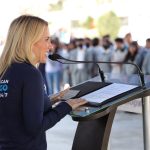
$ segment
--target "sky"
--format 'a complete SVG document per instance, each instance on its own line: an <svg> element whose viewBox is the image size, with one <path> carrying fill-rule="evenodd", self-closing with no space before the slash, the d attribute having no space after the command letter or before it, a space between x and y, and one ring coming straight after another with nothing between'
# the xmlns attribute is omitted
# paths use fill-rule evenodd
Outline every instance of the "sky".
<svg viewBox="0 0 150 150"><path fill-rule="evenodd" d="M150 14L149 12L150 0L113 0L115 6L113 7L121 13L119 14L124 14L130 15L130 19L129 20L130 24L130 28L128 29L129 31L131 27L133 29L131 29L134 33L134 37L138 37L139 40L143 39L144 41L146 36L147 38L150 34L149 25L150 27ZM40 13L44 13L47 8L47 4L56 2L59 0L0 0L1 1L0 8L0 17L1 21L0 26L0 39L2 38L1 36L6 36L8 29L8 28L10 24L13 19L19 16L20 12L24 11L28 8L30 8L32 12L34 12L35 15L39 15ZM94 12L94 10L95 9L91 8L92 12ZM75 3L75 0L71 0L69 1L74 1ZM91 4L89 2L90 7L89 8L91 7ZM83 1L85 0L81 0Z"/></svg>
<svg viewBox="0 0 150 150"><path fill-rule="evenodd" d="M0 36L2 35L6 36L5 35L7 32L9 26L11 22L14 18L18 17L21 11L26 9L28 8L32 8L33 12L35 12L35 14L41 11L43 11L43 9L46 9L47 5L47 3L50 3L48 2L52 0L4 0L0 0L1 1L2 1L0 5L0 21L1 19L0 27L0 31L1 35Z"/></svg>

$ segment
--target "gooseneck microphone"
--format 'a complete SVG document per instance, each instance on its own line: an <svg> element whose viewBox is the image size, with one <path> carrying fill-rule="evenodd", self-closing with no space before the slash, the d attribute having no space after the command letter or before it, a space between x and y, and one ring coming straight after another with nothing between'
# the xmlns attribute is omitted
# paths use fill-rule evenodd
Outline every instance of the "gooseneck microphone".
<svg viewBox="0 0 150 150"><path fill-rule="evenodd" d="M73 64L86 63L86 64L89 63L93 63L97 65L100 77L102 82L105 82L105 78L104 73L101 69L97 62L94 62L90 61L92 62L88 61L79 61L67 59L57 54L51 54L53 55L48 55L48 58L54 61L58 61L59 63L66 64ZM62 62L62 60L65 60L65 62Z"/></svg>
<svg viewBox="0 0 150 150"><path fill-rule="evenodd" d="M66 60L66 58L64 58L61 56L57 54L50 54L49 53L48 58L54 61L58 61L59 59Z"/></svg>
<svg viewBox="0 0 150 150"><path fill-rule="evenodd" d="M108 61L110 62L106 61L102 62L104 61L81 61L71 60L63 57L57 54L51 54L53 55L49 55L48 58L54 61L57 61L61 63L68 64L84 63L86 64L91 63L97 64L99 66L98 63L109 64L121 64L119 65L129 64L135 66L138 72L138 73L140 80L142 88L145 88L144 74L143 73L137 64L136 64L129 62L116 62ZM100 66L99 68L99 72L102 80L104 83L104 79L105 79L103 71L100 69ZM65 62L62 61L64 60ZM70 63L67 63L68 62Z"/></svg>

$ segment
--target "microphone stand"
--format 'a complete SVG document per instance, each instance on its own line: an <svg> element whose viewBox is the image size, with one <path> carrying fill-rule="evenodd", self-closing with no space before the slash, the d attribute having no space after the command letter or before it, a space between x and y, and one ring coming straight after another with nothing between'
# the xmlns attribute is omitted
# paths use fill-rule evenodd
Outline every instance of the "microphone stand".
<svg viewBox="0 0 150 150"><path fill-rule="evenodd" d="M104 73L101 69L98 63L94 63L97 65L100 77L102 82L105 82L105 78Z"/></svg>
<svg viewBox="0 0 150 150"><path fill-rule="evenodd" d="M69 62L73 62L71 63L65 63L63 64L72 64L83 63L87 64L92 63L96 64L99 68L99 71L102 82L106 81L105 80L105 77L103 72L100 68L98 64L98 63L111 64L122 64L120 65L129 64L135 66L137 69L141 84L141 87L144 89L145 88L144 75L142 71L141 70L138 65L130 62L113 62L111 61L107 62L109 61L104 62L100 61L96 62L97 61L81 61L71 60L63 57L57 54L55 54L47 56L49 57L49 59L60 62L61 63L63 63L62 61L59 60L64 60Z"/></svg>
<svg viewBox="0 0 150 150"><path fill-rule="evenodd" d="M62 57L60 60L59 59L56 59L52 61L58 61L59 63L62 63L62 64L80 64L80 63L85 63L85 64L94 63L98 67L98 71L102 82L105 82L105 76L104 76L104 72L101 69L97 62L88 62L88 61L76 61L76 60L70 60L70 59L67 59ZM62 59L62 60L69 61L69 63L60 61ZM51 59L52 60L52 59ZM71 63L70 62L71 62Z"/></svg>

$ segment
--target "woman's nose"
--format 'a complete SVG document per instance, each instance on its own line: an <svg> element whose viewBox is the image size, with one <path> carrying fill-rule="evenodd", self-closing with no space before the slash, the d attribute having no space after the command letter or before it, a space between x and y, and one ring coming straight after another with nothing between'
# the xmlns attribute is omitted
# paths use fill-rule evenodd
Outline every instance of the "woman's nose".
<svg viewBox="0 0 150 150"><path fill-rule="evenodd" d="M50 51L53 50L53 46L50 42L49 45L49 47L48 47Z"/></svg>

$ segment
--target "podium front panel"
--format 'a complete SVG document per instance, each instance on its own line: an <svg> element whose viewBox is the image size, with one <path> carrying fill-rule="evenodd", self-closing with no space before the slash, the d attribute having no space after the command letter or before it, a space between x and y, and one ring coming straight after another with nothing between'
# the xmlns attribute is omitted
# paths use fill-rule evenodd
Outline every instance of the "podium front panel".
<svg viewBox="0 0 150 150"><path fill-rule="evenodd" d="M142 87L138 89L133 92L127 93L121 97L114 99L111 101L110 101L107 103L100 106L92 106L88 104L89 105L82 106L75 110L70 113L73 119L73 120L78 121L90 120L95 119L107 114L112 110L115 108L119 107L118 106L128 102L134 99L135 99L148 96L150 95L150 76L145 76L145 78L146 88L142 88ZM140 81L139 83L138 77L137 75L127 76L125 76L121 75L116 78L110 74L105 74L107 75L106 82L118 83L122 83L134 85L139 85L140 87ZM99 77L96 77L90 80L89 81L97 82L101 80L100 79Z"/></svg>

